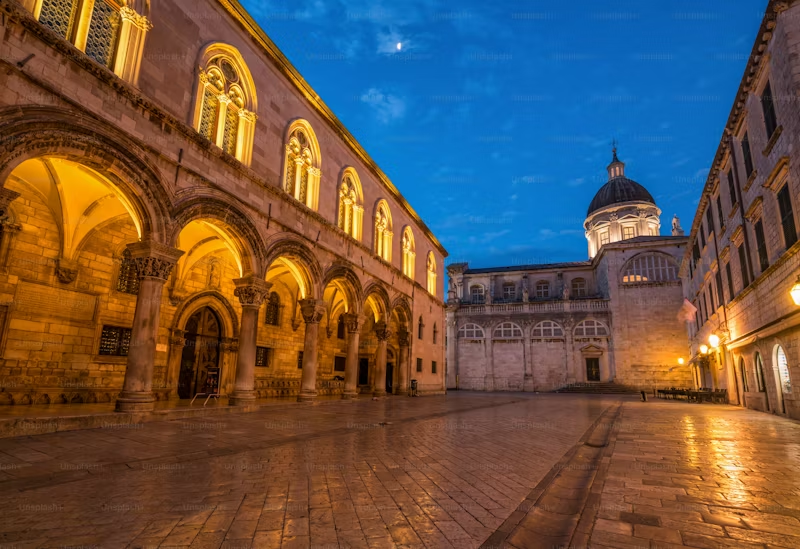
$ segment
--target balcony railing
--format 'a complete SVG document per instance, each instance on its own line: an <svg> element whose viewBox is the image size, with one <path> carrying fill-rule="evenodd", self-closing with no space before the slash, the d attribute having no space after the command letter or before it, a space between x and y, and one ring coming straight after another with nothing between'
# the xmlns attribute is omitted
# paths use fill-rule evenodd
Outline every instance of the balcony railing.
<svg viewBox="0 0 800 549"><path fill-rule="evenodd" d="M466 313L551 313L574 312L605 311L609 310L609 300L601 299L577 299L571 300L533 301L525 303L521 302L507 303L482 304L460 303L458 311Z"/></svg>

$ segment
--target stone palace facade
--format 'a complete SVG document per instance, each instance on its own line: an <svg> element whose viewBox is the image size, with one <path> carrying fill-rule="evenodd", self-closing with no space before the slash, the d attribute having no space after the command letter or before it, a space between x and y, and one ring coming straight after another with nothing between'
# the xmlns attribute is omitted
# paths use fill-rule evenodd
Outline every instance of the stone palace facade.
<svg viewBox="0 0 800 549"><path fill-rule="evenodd" d="M659 236L661 212L647 189L625 176L625 165L617 158L616 149L608 171L608 180L591 202L584 225L591 259L579 262L473 269L464 263L448 265L449 283L447 315L448 389L550 391L575 383L613 382L640 388L648 388L690 384L689 366L675 364L678 357L686 354L685 325L678 317L683 300L678 270L687 242L676 218L673 222L673 236Z"/></svg>
<svg viewBox="0 0 800 549"><path fill-rule="evenodd" d="M800 134L797 99L800 94L800 2L772 1L768 6L701 196L682 264L682 274L685 296L697 309L689 326L692 371L696 386L727 390L729 403L800 419L800 292L800 241L798 237L800 214L800 155L796 149Z"/></svg>
<svg viewBox="0 0 800 549"><path fill-rule="evenodd" d="M118 410L151 410L154 401L218 390L233 403L251 403L256 397L292 395L311 400L318 394L405 393L413 377L424 394L444 391L443 247L382 171L238 3L224 0L0 0L0 377L0 404L116 401Z"/></svg>

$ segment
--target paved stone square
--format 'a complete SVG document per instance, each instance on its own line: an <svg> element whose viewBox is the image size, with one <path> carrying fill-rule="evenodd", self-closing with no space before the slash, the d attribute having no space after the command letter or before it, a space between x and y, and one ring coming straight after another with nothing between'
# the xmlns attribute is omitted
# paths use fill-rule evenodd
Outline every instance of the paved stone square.
<svg viewBox="0 0 800 549"><path fill-rule="evenodd" d="M664 402L641 403L612 396L452 393L444 397L365 400L90 430L0 439L0 548L109 547L260 547L431 547L553 547L553 539L567 539L574 546L609 547L800 547L800 425L792 421L734 407ZM595 462L583 461L589 451L598 454ZM582 486L590 496L578 498Z"/></svg>

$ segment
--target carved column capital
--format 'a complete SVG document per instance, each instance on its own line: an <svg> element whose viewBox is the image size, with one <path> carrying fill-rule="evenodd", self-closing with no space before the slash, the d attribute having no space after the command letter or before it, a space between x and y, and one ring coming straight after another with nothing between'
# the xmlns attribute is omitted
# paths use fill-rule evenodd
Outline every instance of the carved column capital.
<svg viewBox="0 0 800 549"><path fill-rule="evenodd" d="M363 321L360 316L354 313L347 313L343 315L344 322L348 332L352 334L355 333L359 333L362 325Z"/></svg>
<svg viewBox="0 0 800 549"><path fill-rule="evenodd" d="M392 336L392 332L387 323L383 321L379 321L375 326L374 330L377 338L380 341L386 341Z"/></svg>
<svg viewBox="0 0 800 549"><path fill-rule="evenodd" d="M123 21L127 21L129 22L141 30L148 31L153 27L152 23L144 16L139 14L133 9L127 6L125 6L120 9L119 13Z"/></svg>
<svg viewBox="0 0 800 549"><path fill-rule="evenodd" d="M131 257L137 270L138 278L157 278L165 281L168 279L172 269L184 252L181 250L170 247L151 240L128 244L127 248L131 253Z"/></svg>
<svg viewBox="0 0 800 549"><path fill-rule="evenodd" d="M306 324L318 324L325 314L326 308L322 302L312 298L307 298L299 301L301 313Z"/></svg>
<svg viewBox="0 0 800 549"><path fill-rule="evenodd" d="M402 330L398 332L399 347L408 347L410 344L410 332L407 330Z"/></svg>
<svg viewBox="0 0 800 549"><path fill-rule="evenodd" d="M6 188L0 188L0 215L5 216L9 205L15 199L20 196L20 193Z"/></svg>
<svg viewBox="0 0 800 549"><path fill-rule="evenodd" d="M272 284L251 275L246 277L233 280L235 285L234 294L239 300L242 306L251 306L257 308L262 304L264 300L269 294Z"/></svg>

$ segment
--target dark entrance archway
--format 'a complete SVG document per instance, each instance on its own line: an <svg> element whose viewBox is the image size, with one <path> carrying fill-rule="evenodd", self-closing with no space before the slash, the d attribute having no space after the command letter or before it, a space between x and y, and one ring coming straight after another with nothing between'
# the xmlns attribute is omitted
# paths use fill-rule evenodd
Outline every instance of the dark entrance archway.
<svg viewBox="0 0 800 549"><path fill-rule="evenodd" d="M600 367L599 358L595 357L586 357L586 373L587 381L600 381Z"/></svg>
<svg viewBox="0 0 800 549"><path fill-rule="evenodd" d="M391 350L387 350L386 376L385 385L386 393L389 395L393 394L394 365L394 354Z"/></svg>
<svg viewBox="0 0 800 549"><path fill-rule="evenodd" d="M209 307L204 307L192 315L187 322L185 328L185 339L186 343L183 349L178 384L178 392L179 398L184 399L192 398L197 392L203 392L209 367L210 368L218 367L220 361L221 323L216 313Z"/></svg>

